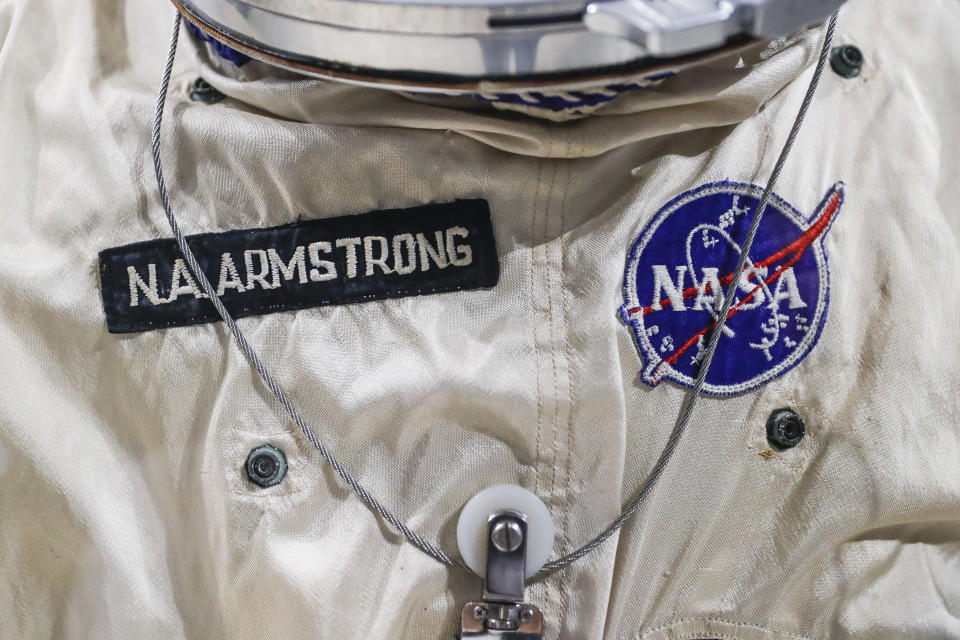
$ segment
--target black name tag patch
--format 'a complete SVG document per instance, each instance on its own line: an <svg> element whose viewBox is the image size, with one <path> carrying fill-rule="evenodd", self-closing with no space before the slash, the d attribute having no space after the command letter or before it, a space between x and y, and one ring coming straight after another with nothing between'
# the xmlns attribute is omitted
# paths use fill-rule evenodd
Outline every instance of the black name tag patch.
<svg viewBox="0 0 960 640"><path fill-rule="evenodd" d="M487 201L477 199L298 222L270 228L236 230L187 236L187 241L217 294L234 318L330 304L340 304L490 287L499 281L499 264ZM109 332L124 333L204 323L220 319L208 297L201 290L186 265L173 238L142 242L103 250L99 254L101 289Z"/></svg>

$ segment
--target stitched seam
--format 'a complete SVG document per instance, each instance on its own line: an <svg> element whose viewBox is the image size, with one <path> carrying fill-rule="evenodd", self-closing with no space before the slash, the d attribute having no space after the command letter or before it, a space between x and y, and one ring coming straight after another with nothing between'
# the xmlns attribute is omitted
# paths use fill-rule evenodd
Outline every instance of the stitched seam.
<svg viewBox="0 0 960 640"><path fill-rule="evenodd" d="M537 239L536 232L543 166L545 161L541 159L538 164L534 201L531 208L533 215L531 222L530 273L530 305L532 320L533 345L535 358L535 376L537 388L537 426L534 455L534 493L540 493L540 462L541 440L543 420L543 394L541 376L541 363L539 341L537 333L537 325L536 294L535 289Z"/></svg>
<svg viewBox="0 0 960 640"><path fill-rule="evenodd" d="M567 391L568 401L566 427L566 444L565 448L566 462L564 472L565 483L564 500L564 536L566 550L572 549L571 530L571 514L573 406L573 401L572 348L570 336L568 293L566 285L565 256L564 246L566 237L567 207L572 179L571 160L566 160L567 174L560 206L560 235L558 241L559 257L559 275L561 290L562 318L565 347ZM558 618L558 625L561 630L565 622L566 614L571 608L572 596L569 589L570 583L565 581L561 587L561 612ZM564 155L568 158L571 145L568 141Z"/></svg>
<svg viewBox="0 0 960 640"><path fill-rule="evenodd" d="M554 279L551 267L551 255L549 237L549 207L559 169L559 160L554 159L552 162L554 166L549 189L544 204L544 226L543 241L545 264L547 271L547 296L550 338L554 336ZM556 472L558 424L559 420L559 394L557 360L557 352L551 339L549 344L552 370L553 400L553 417L551 423L552 430L551 443L551 477L548 495L552 502L556 487Z"/></svg>
<svg viewBox="0 0 960 640"><path fill-rule="evenodd" d="M543 233L541 239L543 250L543 262L545 273L548 322L548 345L551 362L553 394L553 417L551 421L552 434L551 439L550 467L551 471L549 488L547 492L548 500L553 501L556 485L557 434L558 427L559 395L557 367L557 353L553 343L554 329L554 280L552 275L549 237L550 207L559 168L559 159L553 158L551 142L548 152L553 168L549 187L543 200ZM563 594L561 585L555 582L548 581L545 586L550 600L556 603L558 611L562 609ZM560 627L558 619L556 631L559 638Z"/></svg>
<svg viewBox="0 0 960 640"><path fill-rule="evenodd" d="M682 624L702 622L727 624L737 628L753 629L769 633L796 640L821 640L818 638L811 636L793 634L788 632L780 631L759 625L748 623L736 622L722 618L714 617L709 618L680 618L651 629L650 630L637 632L635 635L629 636L628 640L641 640L645 636L651 635Z"/></svg>
<svg viewBox="0 0 960 640"><path fill-rule="evenodd" d="M567 362L567 374L569 403L567 415L567 433L566 444L567 458L565 470L567 489L565 497L566 510L565 527L568 548L572 547L570 537L570 520L572 459L573 403L572 345L570 339L568 292L565 285L566 276L564 254L565 256L564 246L567 204L572 178L572 170L568 165L568 173L561 205L561 231L560 256L560 272L562 292L563 319L565 343L565 350ZM569 152L570 143L567 147Z"/></svg>

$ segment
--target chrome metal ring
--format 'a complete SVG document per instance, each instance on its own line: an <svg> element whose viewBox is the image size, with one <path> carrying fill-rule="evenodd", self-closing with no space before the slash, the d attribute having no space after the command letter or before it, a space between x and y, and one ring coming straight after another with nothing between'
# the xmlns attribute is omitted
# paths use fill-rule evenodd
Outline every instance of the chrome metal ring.
<svg viewBox="0 0 960 640"><path fill-rule="evenodd" d="M219 40L261 60L310 74L361 82L444 91L469 91L513 84L515 88L570 84L580 78L592 78L655 70L681 58L758 39L781 37L828 18L845 0L556 0L173 0L189 19Z"/></svg>

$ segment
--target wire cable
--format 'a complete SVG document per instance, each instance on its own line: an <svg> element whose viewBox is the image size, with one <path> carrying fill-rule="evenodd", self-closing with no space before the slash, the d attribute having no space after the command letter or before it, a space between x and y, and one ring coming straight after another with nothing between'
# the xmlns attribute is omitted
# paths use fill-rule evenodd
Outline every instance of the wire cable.
<svg viewBox="0 0 960 640"><path fill-rule="evenodd" d="M620 515L604 530L584 545L572 552L546 564L540 572L545 575L556 571L578 560L601 545L618 531L634 516L659 480L676 450L678 443L685 432L703 387L738 290L738 279L734 278L725 294L723 304L715 327L710 333L710 339L693 385L685 397L673 429L665 447L653 469L637 494L623 509ZM737 274L742 273L770 198L796 140L814 97L830 54L837 21L836 13L829 20L820 55L813 75L794 123L760 199L738 258L737 265L730 273Z"/></svg>
<svg viewBox="0 0 960 640"><path fill-rule="evenodd" d="M467 569L463 562L423 539L373 495L341 464L337 458L318 438L264 364L218 296L199 264L179 226L168 195L160 154L160 138L163 113L178 42L181 14L177 11L159 91L151 138L151 148L161 202L175 240L190 270L203 293L207 295L234 338L239 349L258 373L264 383L307 439L343 482L356 493L368 508L378 515L419 550L446 566ZM739 283L734 278L725 294L723 304L693 385L685 396L673 429L657 462L633 499L623 507L620 515L600 533L576 550L546 564L536 576L542 578L575 562L600 546L622 528L638 511L663 474L686 430L706 380L726 322L730 316ZM808 112L828 60L837 24L837 13L828 22L823 45L814 73L794 123L760 199L733 273L742 273L768 203Z"/></svg>
<svg viewBox="0 0 960 640"><path fill-rule="evenodd" d="M387 522L417 548L445 565L466 568L460 561L452 558L433 544L428 543L381 503L349 473L332 453L318 438L253 349L229 312L225 307L200 266L177 223L168 195L163 172L160 151L160 136L163 112L177 46L181 15L178 10L175 18L168 55L162 78L152 132L152 153L161 201L172 232L188 266L202 290L210 299L218 313L231 332L240 350L256 370L263 381L305 436L346 485L352 489L368 507Z"/></svg>

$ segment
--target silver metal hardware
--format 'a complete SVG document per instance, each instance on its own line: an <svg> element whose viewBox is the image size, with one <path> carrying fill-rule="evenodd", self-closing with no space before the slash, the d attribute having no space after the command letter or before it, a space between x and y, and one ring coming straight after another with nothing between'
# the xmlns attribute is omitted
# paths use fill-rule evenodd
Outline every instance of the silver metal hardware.
<svg viewBox="0 0 960 640"><path fill-rule="evenodd" d="M717 47L738 35L757 37L775 38L823 20L843 4L843 0L671 0L598 0L587 5L584 20L586 27L595 32L616 35L636 43L650 56L662 57L677 56Z"/></svg>
<svg viewBox="0 0 960 640"><path fill-rule="evenodd" d="M510 510L501 510L490 515L488 522L486 574L483 591L483 602L468 603L463 610L461 620L461 638L516 640L542 640L543 626L543 615L537 607L524 602L526 541L526 515Z"/></svg>
<svg viewBox="0 0 960 640"><path fill-rule="evenodd" d="M473 617L472 610L476 603L466 605L462 617L460 638L467 639L490 640L494 639L507 640L542 640L543 635L543 616L539 609L531 605L500 605L491 613L491 617L479 620ZM529 612L528 618L522 615L523 610Z"/></svg>
<svg viewBox="0 0 960 640"><path fill-rule="evenodd" d="M515 551L523 543L524 537L524 531L518 522L508 518L501 518L491 527L490 541L500 552L507 553Z"/></svg>
<svg viewBox="0 0 960 640"><path fill-rule="evenodd" d="M259 59L301 72L355 83L450 93L484 91L508 87L513 90L589 86L612 73L651 72L674 67L663 62L671 58L735 45L730 42L783 36L825 19L845 0L310 0L172 0L188 18L225 43Z"/></svg>
<svg viewBox="0 0 960 640"><path fill-rule="evenodd" d="M486 571L483 595L484 601L517 603L523 600L525 581L526 529L526 516L514 511L505 510L492 513L488 521L488 537Z"/></svg>

